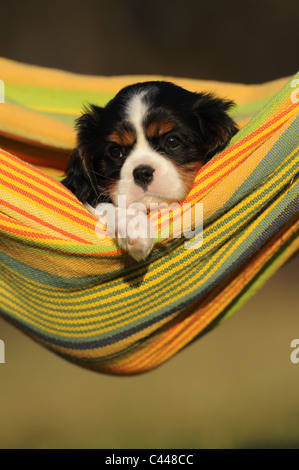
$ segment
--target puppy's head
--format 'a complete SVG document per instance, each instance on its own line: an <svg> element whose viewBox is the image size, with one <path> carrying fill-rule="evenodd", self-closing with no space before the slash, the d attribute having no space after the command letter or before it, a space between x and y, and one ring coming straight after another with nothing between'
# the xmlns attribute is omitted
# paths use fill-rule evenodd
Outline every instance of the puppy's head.
<svg viewBox="0 0 299 470"><path fill-rule="evenodd" d="M236 125L227 113L233 103L204 93L194 93L167 82L146 82L129 86L121 90L104 108L91 105L77 121L78 143L70 161L64 183L82 202L86 202L93 206L100 202L112 202L117 205L118 195L125 196L127 206L133 202L141 202L148 207L151 202L170 202L183 200L190 190L197 172L206 162L225 147L231 138L237 131Z"/></svg>

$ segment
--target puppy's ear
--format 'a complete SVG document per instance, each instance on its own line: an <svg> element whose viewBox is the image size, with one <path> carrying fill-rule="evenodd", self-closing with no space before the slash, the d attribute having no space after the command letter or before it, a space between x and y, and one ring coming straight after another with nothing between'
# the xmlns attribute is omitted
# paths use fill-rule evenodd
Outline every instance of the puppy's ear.
<svg viewBox="0 0 299 470"><path fill-rule="evenodd" d="M61 183L72 192L81 202L86 203L93 204L93 202L96 198L96 181L91 171L87 168L82 152L78 146L73 152L66 171L66 177Z"/></svg>
<svg viewBox="0 0 299 470"><path fill-rule="evenodd" d="M238 129L235 123L228 114L228 111L234 106L234 102L217 98L210 94L198 94L194 105L194 109L199 123L199 128L204 145L204 161L205 163L211 159L215 154L223 150L231 139L238 131Z"/></svg>
<svg viewBox="0 0 299 470"><path fill-rule="evenodd" d="M92 205L97 201L98 194L96 177L93 168L93 161L97 153L99 146L98 137L102 108L92 105L89 108L85 108L84 112L81 117L77 119L76 123L77 137L78 144L71 156L66 172L66 177L62 182L69 190L73 192L80 201Z"/></svg>

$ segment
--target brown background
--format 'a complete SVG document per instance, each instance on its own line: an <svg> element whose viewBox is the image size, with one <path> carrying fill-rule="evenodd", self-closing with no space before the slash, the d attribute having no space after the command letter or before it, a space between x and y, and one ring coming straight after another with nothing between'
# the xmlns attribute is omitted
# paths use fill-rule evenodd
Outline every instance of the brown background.
<svg viewBox="0 0 299 470"><path fill-rule="evenodd" d="M297 0L204 1L198 0L47 0L11 0L7 2L1 2L0 55L25 62L90 74L158 74L249 83L266 81L295 73L298 69L299 30L298 26L299 4Z"/></svg>
<svg viewBox="0 0 299 470"><path fill-rule="evenodd" d="M299 337L298 256L281 270L233 317L158 369L147 374L130 378L108 377L83 370L64 361L41 347L4 321L0 319L0 338L6 342L6 364L0 366L0 448L50 448L61 447L136 448L299 447L299 365L290 362L291 340ZM298 0L279 0L208 2L188 0L181 1L99 0L69 1L12 0L1 4L0 55L24 62L90 74L160 74L248 83L261 82L295 73L298 68Z"/></svg>

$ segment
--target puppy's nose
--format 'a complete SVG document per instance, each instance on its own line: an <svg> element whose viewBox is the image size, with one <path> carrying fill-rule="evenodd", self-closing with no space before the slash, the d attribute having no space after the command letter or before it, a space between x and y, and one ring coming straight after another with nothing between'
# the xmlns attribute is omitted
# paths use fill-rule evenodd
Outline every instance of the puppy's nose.
<svg viewBox="0 0 299 470"><path fill-rule="evenodd" d="M151 167L147 165L141 165L139 166L133 170L133 175L135 183L145 189L153 180L153 175L155 170Z"/></svg>

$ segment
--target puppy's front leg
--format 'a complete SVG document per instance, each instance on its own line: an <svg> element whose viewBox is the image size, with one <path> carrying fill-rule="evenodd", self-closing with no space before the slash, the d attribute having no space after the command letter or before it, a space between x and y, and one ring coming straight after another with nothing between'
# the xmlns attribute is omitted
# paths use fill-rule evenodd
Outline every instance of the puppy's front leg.
<svg viewBox="0 0 299 470"><path fill-rule="evenodd" d="M124 208L116 207L111 204L99 204L95 209L95 213L107 227L107 234L117 239L117 242L120 248L129 253L131 257L138 261L146 259L153 247L155 238L153 227L145 212L138 207L138 203L134 204L131 204L129 208ZM102 214L106 212L104 216Z"/></svg>

